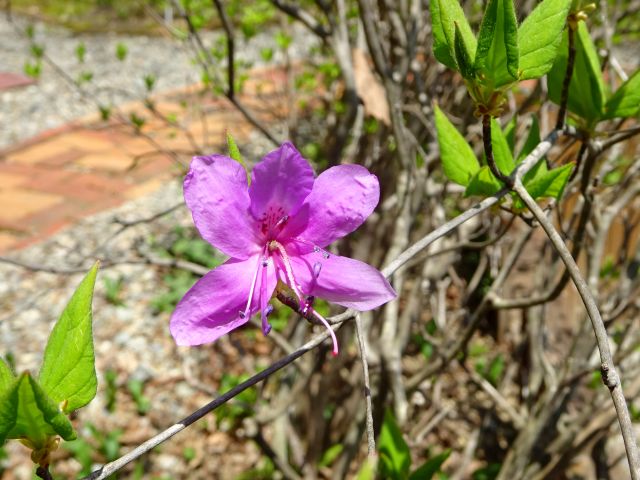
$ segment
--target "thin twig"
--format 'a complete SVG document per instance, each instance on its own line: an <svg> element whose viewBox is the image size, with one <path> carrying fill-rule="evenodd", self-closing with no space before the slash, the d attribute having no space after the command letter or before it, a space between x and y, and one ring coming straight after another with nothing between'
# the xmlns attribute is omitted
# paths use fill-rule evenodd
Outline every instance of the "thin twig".
<svg viewBox="0 0 640 480"><path fill-rule="evenodd" d="M278 360L268 367L220 396L162 432L146 441L131 451L114 461L106 464L81 480L104 480L128 464L175 435L249 388L264 380L274 373L291 363L306 353L314 349L324 342L330 335L326 330L290 354Z"/></svg>
<svg viewBox="0 0 640 480"><path fill-rule="evenodd" d="M461 214L437 228L416 242L399 255L398 257L382 269L382 273L387 277L393 274L395 271L406 263L418 253L427 247L436 240L446 235L459 226L499 202L510 190L505 188L493 196L489 197L474 205ZM523 175L527 172L548 152L558 139L559 131L554 130L541 142L535 148L516 168L510 177L515 179L515 175Z"/></svg>
<svg viewBox="0 0 640 480"><path fill-rule="evenodd" d="M372 404L368 365L365 340L363 334L362 321L358 312L355 316L356 333L358 341L363 370L364 388L366 411L366 429L367 435L368 457L377 457L376 450L372 408Z"/></svg>
<svg viewBox="0 0 640 480"><path fill-rule="evenodd" d="M518 194L545 231L551 242L563 261L576 287L589 315L595 335L601 361L601 371L604 384L609 388L617 414L624 442L631 473L632 480L640 480L640 456L636 442L635 434L625 398L623 393L621 380L615 368L610 348L608 335L595 300L575 261L571 255L566 245L552 223L527 191L520 178L516 177L513 189Z"/></svg>
<svg viewBox="0 0 640 480"><path fill-rule="evenodd" d="M39 466L36 470L36 475L40 478L44 480L53 480L53 478L50 472L49 473L48 465L47 467Z"/></svg>
<svg viewBox="0 0 640 480"><path fill-rule="evenodd" d="M174 425L143 443L130 452L116 460L105 465L88 476L83 480L103 480L129 463L165 441L239 394L243 391L267 378L274 373L316 347L329 337L329 333L325 331L290 354L282 358L267 368L222 395ZM447 234L463 223L496 203L507 193L509 189L503 189L501 192L478 203L462 214L443 225L408 248L384 268L382 272L387 278L414 256L439 238ZM534 149L512 173L512 179L523 175L541 159L556 142L559 135L559 131L553 131ZM335 325L353 317L356 312L349 310L328 320Z"/></svg>

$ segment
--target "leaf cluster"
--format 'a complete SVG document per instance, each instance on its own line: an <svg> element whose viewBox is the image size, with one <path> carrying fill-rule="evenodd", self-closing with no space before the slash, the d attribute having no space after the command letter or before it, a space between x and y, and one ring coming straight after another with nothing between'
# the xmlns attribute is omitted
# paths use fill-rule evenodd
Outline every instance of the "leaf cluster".
<svg viewBox="0 0 640 480"><path fill-rule="evenodd" d="M17 439L33 450L32 460L42 466L48 465L50 452L58 446L58 436L66 440L76 439L76 433L68 417L70 413L87 404L95 397L97 389L92 332L92 298L98 267L96 263L79 285L50 334L45 350L42 366L36 378L27 371L17 376L7 364L0 358L0 445L7 439Z"/></svg>

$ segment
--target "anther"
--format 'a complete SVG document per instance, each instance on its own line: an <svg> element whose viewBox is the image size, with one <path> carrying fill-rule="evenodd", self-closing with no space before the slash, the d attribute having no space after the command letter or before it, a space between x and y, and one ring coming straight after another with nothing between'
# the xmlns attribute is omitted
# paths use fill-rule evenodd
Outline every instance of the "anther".
<svg viewBox="0 0 640 480"><path fill-rule="evenodd" d="M289 217L288 215L283 215L285 216L281 217L275 225L275 227L277 227L283 224L287 221Z"/></svg>
<svg viewBox="0 0 640 480"><path fill-rule="evenodd" d="M309 312L312 307L315 300L315 296L307 296L305 300L304 306L302 310L303 317L304 316L306 316Z"/></svg>
<svg viewBox="0 0 640 480"><path fill-rule="evenodd" d="M313 266L313 273L315 278L318 278L322 267L322 265L320 262L316 262Z"/></svg>

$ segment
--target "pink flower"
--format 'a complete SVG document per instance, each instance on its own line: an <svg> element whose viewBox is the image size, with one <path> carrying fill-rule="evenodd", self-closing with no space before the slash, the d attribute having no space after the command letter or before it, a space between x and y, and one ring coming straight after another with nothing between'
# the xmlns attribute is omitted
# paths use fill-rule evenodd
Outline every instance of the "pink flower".
<svg viewBox="0 0 640 480"><path fill-rule="evenodd" d="M247 322L251 316L261 310L263 334L268 334L270 327L267 317L272 309L269 302L279 281L289 286L299 300L301 310L322 322L331 332L334 344L334 355L338 350L336 339L326 320L313 309L313 299L317 297L360 311L373 309L395 298L395 292L379 271L363 262L328 253L324 247L358 228L372 212L379 201L379 186L377 178L360 165L342 165L330 168L314 179L313 169L291 143L287 142L263 158L253 169L251 185L247 186L246 172L240 164L229 158L219 155L194 157L184 181L184 196L201 236L219 250L231 258L204 276L185 294L173 313L170 324L171 333L178 345L197 345L213 341Z"/></svg>

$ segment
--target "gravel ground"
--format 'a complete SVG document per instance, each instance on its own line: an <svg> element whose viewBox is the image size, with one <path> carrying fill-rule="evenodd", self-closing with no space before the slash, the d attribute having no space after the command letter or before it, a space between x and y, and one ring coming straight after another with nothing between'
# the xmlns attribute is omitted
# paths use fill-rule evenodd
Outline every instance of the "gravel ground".
<svg viewBox="0 0 640 480"><path fill-rule="evenodd" d="M33 85L0 92L0 149L29 138L43 131L60 126L75 119L98 111L96 103L116 105L126 101L143 98L145 91L144 77L152 74L156 79L155 91L164 91L198 82L201 74L194 65L186 43L174 39L161 37L125 36L112 34L76 35L62 28L36 23L34 29L36 42L45 46L45 54L74 81L84 72L92 72L93 80L82 85L88 95L84 96L50 65L45 62L38 82ZM25 62L31 59L28 39L21 31L27 23L17 18L12 24L4 15L0 15L0 71L23 73ZM270 63L282 61L282 54L278 52L273 36L265 31L247 42L239 41L237 48L239 60L250 62L257 66L261 64L261 48L272 47L276 53ZM289 50L293 59L306 56L315 39L296 24L291 30L295 40ZM122 62L115 57L116 47L119 43L126 44L128 54ZM84 63L80 63L75 52L81 42L87 48ZM208 46L216 40L217 34L209 32L202 35Z"/></svg>
<svg viewBox="0 0 640 480"><path fill-rule="evenodd" d="M79 410L75 424L80 430L80 436L92 442L92 436L84 426L91 423L104 433L118 429L122 430L120 455L211 400L223 372L239 374L255 371L255 365L269 364L270 343L259 334L244 353L237 346L246 341L243 333L239 332L210 345L194 348L176 347L168 331L169 313L156 313L150 306L152 299L166 288L161 281L167 270L153 266L121 265L99 271L94 300L94 338L99 387L98 396L89 406ZM0 355L13 354L18 371L37 371L49 332L83 274L65 275L30 271L0 262ZM166 443L146 460L144 480L169 474L173 479L222 479L233 478L260 462L261 454L252 442L242 438L243 430L227 431L211 417ZM63 268L81 264L88 267L96 257L95 252L107 236L119 228L113 218L135 219L148 217L180 202L182 198L180 181L173 181L161 190L149 196L86 219L43 243L14 254L13 258L32 264ZM131 245L152 237L161 238L176 226L192 226L189 211L182 207L154 222L136 225L110 241L99 257L113 259L132 258ZM31 480L32 469L27 449L13 441L4 446L10 456L0 464L6 469L2 480ZM151 411L140 416L126 386L131 378L145 382L144 393L151 401ZM66 478L76 478L81 465L64 449L60 449L54 462L56 474ZM105 409L106 393L105 372L110 369L117 373L116 412L110 413ZM105 277L123 279L122 306L108 303L105 293ZM190 448L195 455L185 456L184 448Z"/></svg>
<svg viewBox="0 0 640 480"><path fill-rule="evenodd" d="M163 281L168 270L157 267L126 264L100 270L94 300L94 333L99 389L96 399L79 412L75 423L81 437L92 443L93 452L100 449L85 426L90 423L103 433L121 429L121 454L213 399L222 373L252 373L258 365L268 365L271 344L259 334L250 345L244 345L245 335L239 332L210 345L196 348L177 348L168 331L169 314L153 311L151 301L167 287ZM143 76L150 73L157 77L157 92L198 82L200 76L183 44L170 39L108 35L74 36L62 29L39 24L35 26L36 40L46 46L46 53L73 79L83 71L93 71L94 77L90 92L100 91L115 103L140 98L144 93ZM152 223L141 223L117 236L96 254L96 250L118 227L113 218L142 219L182 201L181 179L177 179L151 195L88 218L37 245L11 254L12 259L61 269L81 265L88 267L97 258L117 260L133 257L133 246L151 237L162 238L176 226L193 226L189 213L184 206ZM0 355L13 354L18 371L37 371L48 334L82 276L35 272L0 262ZM230 479L260 463L262 456L253 442L243 437L243 429L228 431L210 418L168 442L145 460L145 480L169 474L173 479ZM86 100L47 64L36 85L0 92L0 149L96 111L95 103ZM0 71L21 72L29 50L28 42L0 15ZM2 480L32 479L32 469L27 450L17 442L9 442L5 447L10 457L0 462ZM260 48L276 45L266 31L247 44L237 46L243 57L259 66ZM145 381L144 393L151 401L150 413L141 416L125 385L132 379ZM64 449L59 449L54 472L63 478L76 478L81 465ZM105 372L110 369L117 373L116 410L110 414L105 408L106 391ZM305 55L314 39L302 30L294 30L293 59ZM242 147L247 160L264 155L269 144L256 133L249 144ZM104 280L122 278L121 307L106 300ZM126 43L129 54L123 62L117 60L114 53L118 42ZM79 64L74 52L81 40L86 46L86 63ZM188 456L183 453L186 447L193 449ZM212 33L204 40L215 41Z"/></svg>

